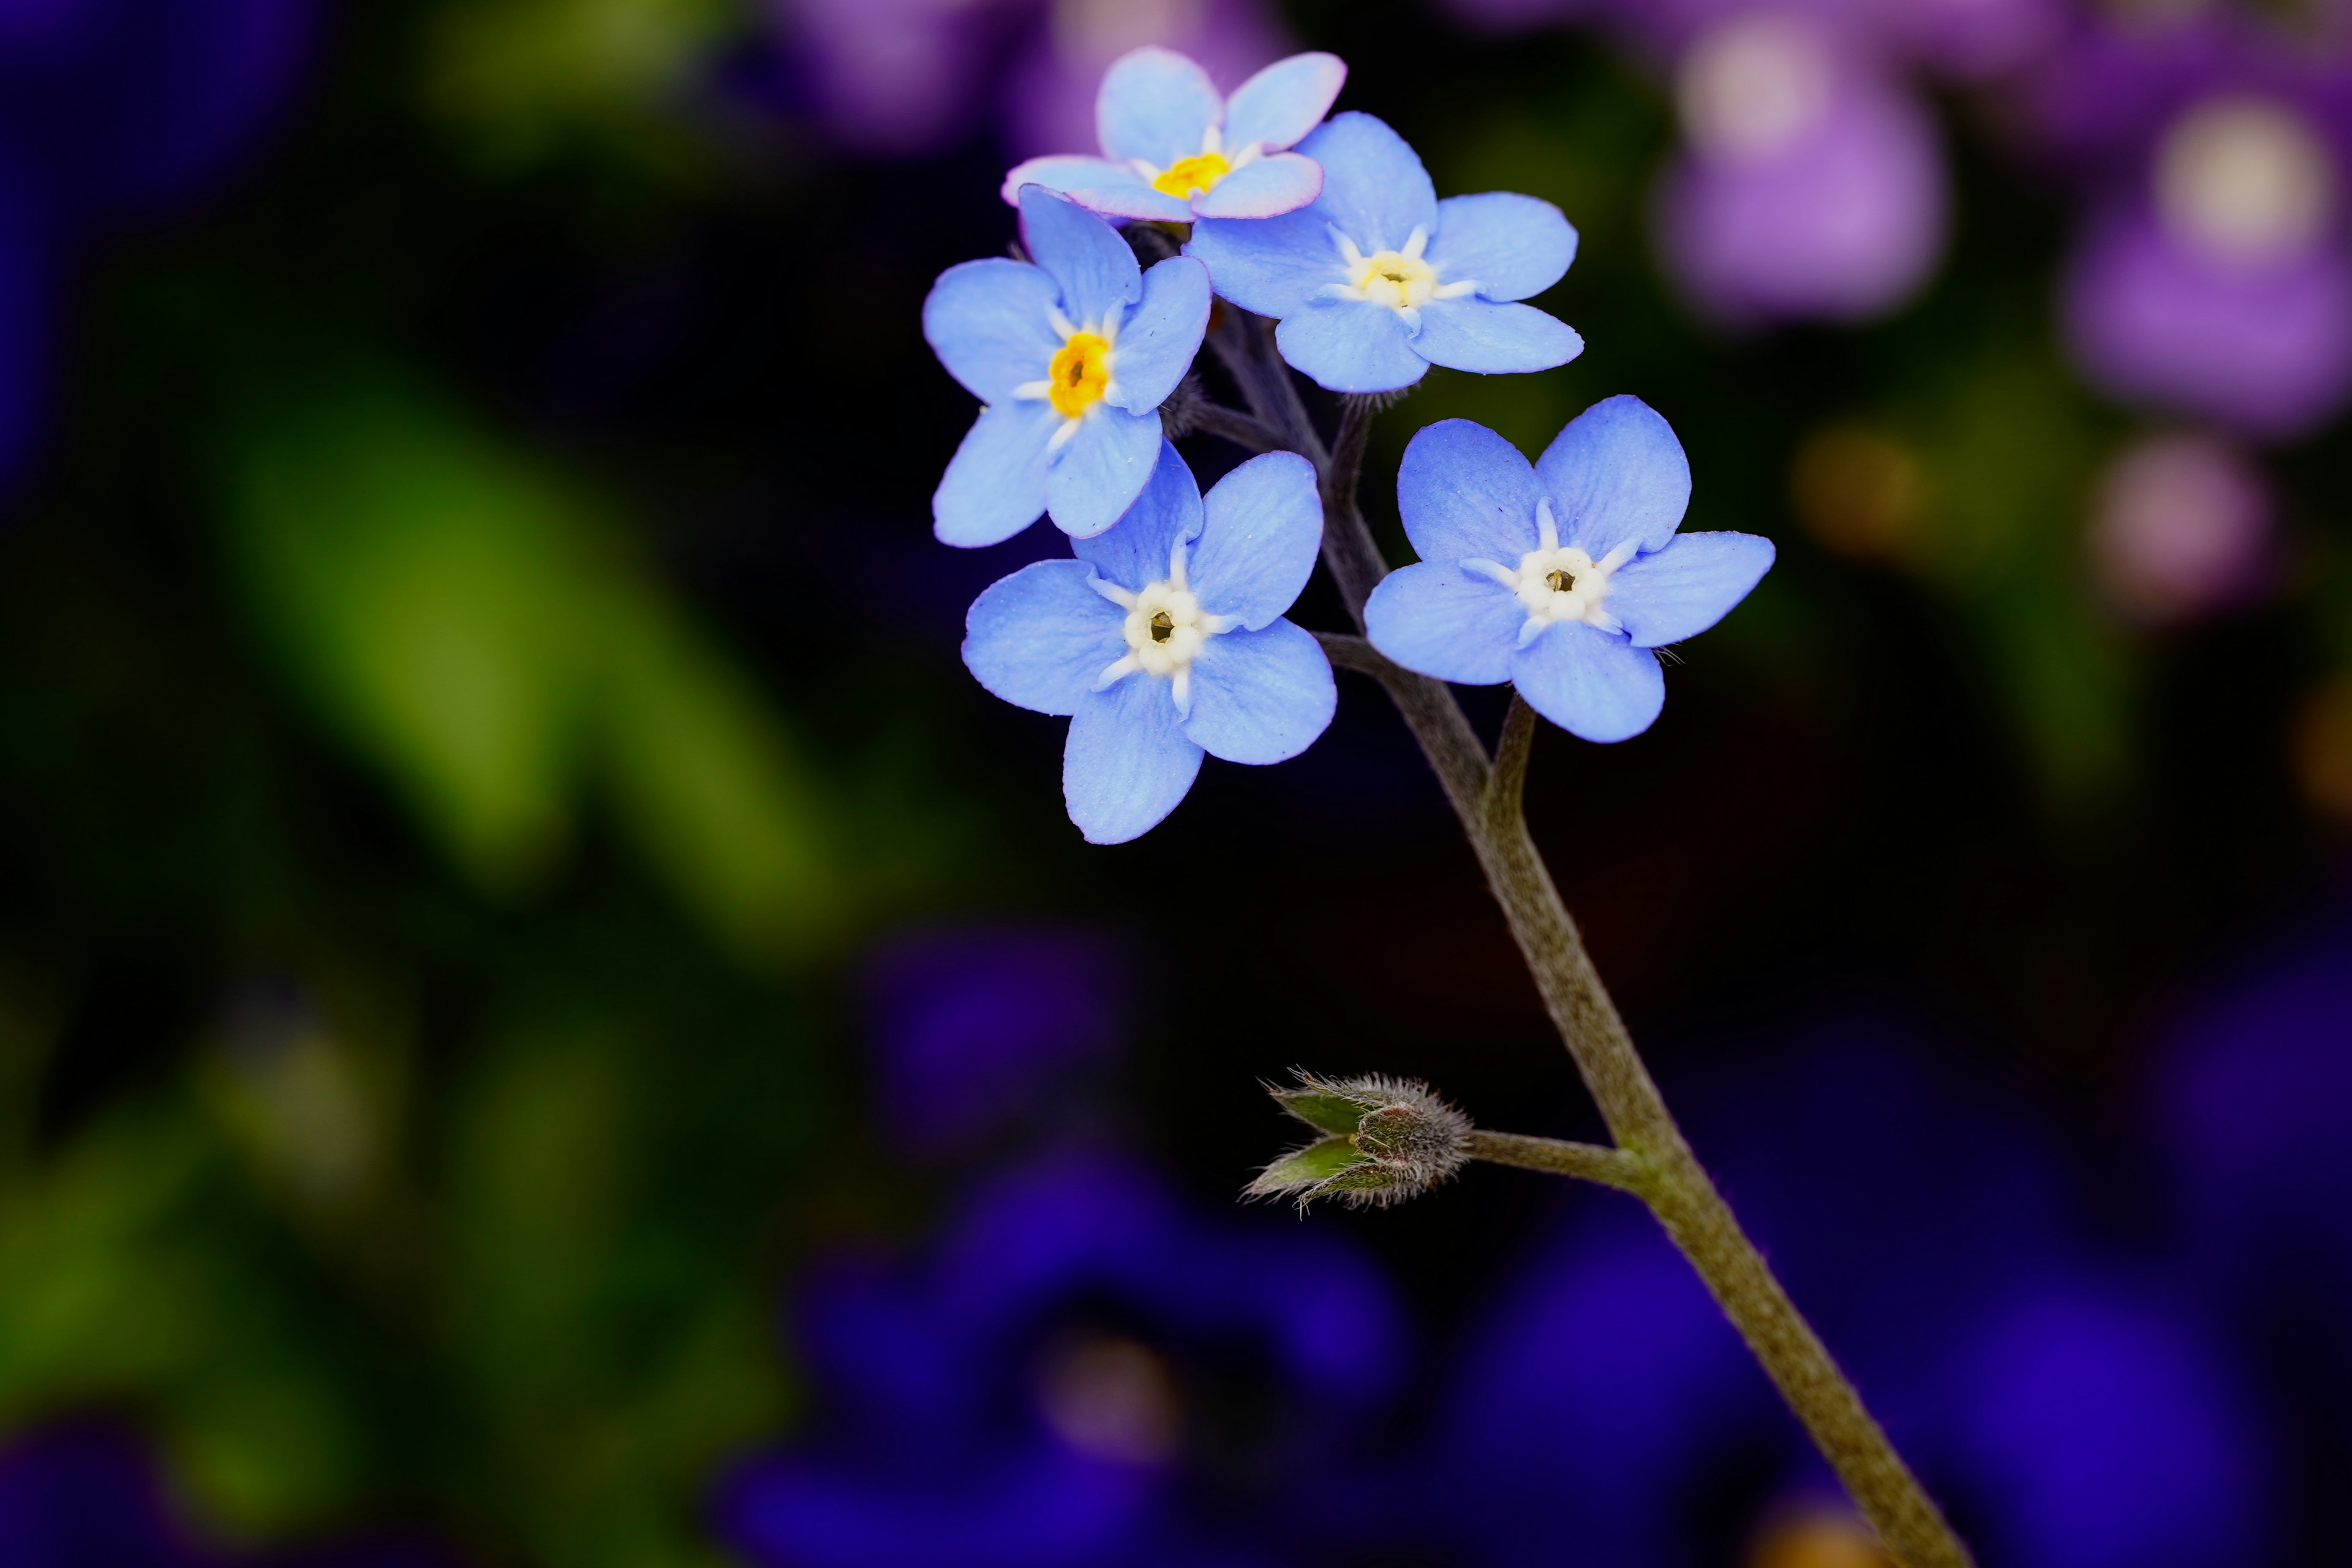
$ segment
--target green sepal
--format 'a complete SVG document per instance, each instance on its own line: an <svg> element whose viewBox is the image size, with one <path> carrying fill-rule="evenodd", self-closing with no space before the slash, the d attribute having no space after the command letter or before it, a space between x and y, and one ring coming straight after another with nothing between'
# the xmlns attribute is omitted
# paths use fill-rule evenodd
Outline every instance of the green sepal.
<svg viewBox="0 0 2352 1568"><path fill-rule="evenodd" d="M1288 1113L1326 1133L1344 1135L1354 1133L1368 1107L1363 1103L1320 1086L1269 1091Z"/></svg>
<svg viewBox="0 0 2352 1568"><path fill-rule="evenodd" d="M1368 1162L1347 1137L1333 1137L1292 1152L1269 1165L1253 1184L1255 1191L1273 1192L1323 1183Z"/></svg>

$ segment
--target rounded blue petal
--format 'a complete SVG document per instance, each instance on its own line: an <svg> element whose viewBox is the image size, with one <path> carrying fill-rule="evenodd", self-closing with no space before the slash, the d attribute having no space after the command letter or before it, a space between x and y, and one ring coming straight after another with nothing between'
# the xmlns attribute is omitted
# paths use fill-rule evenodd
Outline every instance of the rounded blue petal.
<svg viewBox="0 0 2352 1568"><path fill-rule="evenodd" d="M1452 197L1439 203L1437 226L1426 253L1444 283L1475 279L1484 299L1500 301L1521 300L1547 289L1562 277L1575 257L1579 235L1556 205L1528 195L1497 192Z"/></svg>
<svg viewBox="0 0 2352 1568"><path fill-rule="evenodd" d="M1206 330L1212 300L1207 268L1190 258L1175 257L1159 262L1144 275L1141 299L1116 335L1114 364L1115 379L1105 397L1114 405L1138 414L1159 406L1174 389L1194 359Z"/></svg>
<svg viewBox="0 0 2352 1568"><path fill-rule="evenodd" d="M1174 546L1179 541L1191 542L1199 536L1204 525L1204 506L1193 475L1173 446L1163 438L1159 442L1157 459L1147 484L1114 529L1073 541L1074 552L1105 580L1133 592L1169 577Z"/></svg>
<svg viewBox="0 0 2352 1568"><path fill-rule="evenodd" d="M1090 586L1091 568L1080 560L1063 559L1036 562L991 585L969 611L962 658L981 684L995 696L1022 708L1059 716L1070 716L1106 668L1129 652L1123 631L1124 612Z"/></svg>
<svg viewBox="0 0 2352 1568"><path fill-rule="evenodd" d="M1097 127L1101 149L1108 157L1122 161L1139 159L1163 169L1202 151L1208 129L1222 120L1223 103L1204 68L1187 57L1159 47L1144 47L1122 56L1111 65L1101 84L1097 103Z"/></svg>
<svg viewBox="0 0 2352 1568"><path fill-rule="evenodd" d="M1449 563L1476 557L1511 567L1539 544L1538 509L1543 491L1535 470L1516 447L1496 433L1468 420L1456 418L1428 426L1412 437L1400 467L1398 483L1399 511L1408 537L1423 561Z"/></svg>
<svg viewBox="0 0 2352 1568"><path fill-rule="evenodd" d="M1566 426L1538 460L1537 468L1555 506L1564 542L1582 547L1597 560L1629 540L1646 552L1661 549L1673 535L1687 508L1691 489L1690 470L1683 448L1664 419L1638 398L1621 395L1593 405Z"/></svg>
<svg viewBox="0 0 2352 1568"><path fill-rule="evenodd" d="M1203 749L1185 735L1180 724L1169 679L1137 672L1082 699L1072 720L1065 751L1064 790L1068 814L1088 842L1106 845L1130 841L1163 820L1187 793L1199 771Z"/></svg>
<svg viewBox="0 0 2352 1568"><path fill-rule="evenodd" d="M1266 626L1294 604L1312 574L1321 543L1322 510L1313 466L1296 453L1277 452L1260 455L1234 468L1210 489L1202 502L1203 523L1189 555L1188 582L1204 611L1235 620L1252 632Z"/></svg>
<svg viewBox="0 0 2352 1568"><path fill-rule="evenodd" d="M1344 300L1318 300L1283 319L1276 333L1277 343L1284 360L1329 391L1343 393L1374 393L1399 389L1414 384L1427 373L1428 361L1415 350L1411 329L1396 310L1376 302Z"/></svg>
<svg viewBox="0 0 2352 1568"><path fill-rule="evenodd" d="M1389 125L1368 114L1350 112L1334 117L1302 142L1297 150L1324 166L1324 190L1314 209L1356 243L1364 253L1403 248L1416 226L1433 233L1437 220L1437 203L1431 179L1412 149Z"/></svg>
<svg viewBox="0 0 2352 1568"><path fill-rule="evenodd" d="M1626 563L1612 577L1605 607L1620 620L1634 646L1654 648L1694 637L1714 626L1751 592L1774 562L1776 551L1771 540L1742 533L1721 531L1675 535L1664 549Z"/></svg>
<svg viewBox="0 0 2352 1568"><path fill-rule="evenodd" d="M1031 184L1019 192L1022 233L1029 255L1060 286L1063 311L1076 326L1099 322L1139 298L1142 273L1134 254L1115 228L1069 198Z"/></svg>
<svg viewBox="0 0 2352 1568"><path fill-rule="evenodd" d="M1662 669L1654 651L1633 647L1622 635L1606 633L1582 622L1564 621L1554 624L1511 657L1511 680L1538 713L1586 741L1606 743L1625 740L1648 729L1662 710L1664 693Z"/></svg>
<svg viewBox="0 0 2352 1568"><path fill-rule="evenodd" d="M1106 404L1098 404L1079 421L1077 429L1051 457L1045 489L1046 509L1058 529L1076 538L1086 538L1110 529L1131 506L1150 478L1162 440L1160 416L1156 411L1132 415Z"/></svg>
<svg viewBox="0 0 2352 1568"><path fill-rule="evenodd" d="M1230 632L1209 637L1191 667L1190 711L1182 725L1185 735L1210 753L1229 762L1263 765L1286 761L1304 751L1327 729L1336 708L1336 688L1328 658L1313 636L1286 620L1277 619L1261 630Z"/></svg>
<svg viewBox="0 0 2352 1568"><path fill-rule="evenodd" d="M1580 334L1556 318L1526 304L1492 302L1474 297L1433 300L1421 308L1421 324L1413 345L1429 362L1454 369L1483 374L1521 374L1552 368L1575 359L1584 346Z"/></svg>
<svg viewBox="0 0 2352 1568"><path fill-rule="evenodd" d="M1399 665L1432 678L1466 685L1495 685L1508 679L1517 640L1528 614L1515 594L1489 577L1465 571L1454 562L1424 562L1393 571L1374 588L1365 606L1367 637L1381 653Z"/></svg>
<svg viewBox="0 0 2352 1568"><path fill-rule="evenodd" d="M1236 151L1256 142L1269 152L1290 148L1310 132L1328 113L1346 80L1347 67L1337 56L1313 51L1293 56L1266 66L1236 89L1225 104L1223 132L1226 148Z"/></svg>
<svg viewBox="0 0 2352 1568"><path fill-rule="evenodd" d="M1345 281L1345 268L1323 216L1312 206L1272 218L1253 220L1204 218L1195 225L1184 252L1207 265L1215 292L1245 310L1280 320L1303 310L1324 287Z"/></svg>
<svg viewBox="0 0 2352 1568"><path fill-rule="evenodd" d="M1096 214L1121 219L1173 222L1189 222L1192 211L1185 202L1159 192L1131 166L1094 156L1055 155L1029 160L1009 172L1001 191L1008 204L1017 205L1019 188L1031 183L1067 196Z"/></svg>
<svg viewBox="0 0 2352 1568"><path fill-rule="evenodd" d="M1192 210L1202 217L1255 220L1283 215L1307 206L1319 195L1323 182L1321 167L1310 159L1297 153L1282 153L1246 163L1192 201Z"/></svg>
<svg viewBox="0 0 2352 1568"><path fill-rule="evenodd" d="M1007 400L985 407L952 458L933 499L935 534L943 542L963 548L998 543L1027 527L1046 507L1048 486L1048 444L1061 419L1044 401Z"/></svg>
<svg viewBox="0 0 2352 1568"><path fill-rule="evenodd" d="M1009 399L1015 386L1040 379L1062 342L1049 323L1060 292L1053 279L1038 268L1003 258L971 261L947 269L936 282L923 307L923 331L927 340L952 377L985 404Z"/></svg>

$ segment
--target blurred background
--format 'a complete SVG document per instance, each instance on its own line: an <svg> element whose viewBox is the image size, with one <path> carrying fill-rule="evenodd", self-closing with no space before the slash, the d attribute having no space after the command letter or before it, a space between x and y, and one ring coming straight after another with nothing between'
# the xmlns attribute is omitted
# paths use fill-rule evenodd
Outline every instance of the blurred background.
<svg viewBox="0 0 2352 1568"><path fill-rule="evenodd" d="M919 334L930 278L1013 237L996 183L1019 156L1084 150L1102 67L1145 41L1187 49L1226 85L1297 47L1343 54L1349 107L1394 122L1449 193L1514 188L1557 201L1583 233L1580 261L1544 302L1591 343L1567 368L1490 381L1441 370L1381 424L1366 491L1398 560L1391 477L1413 428L1463 414L1535 450L1588 402L1633 391L1674 421L1697 472L1691 526L1771 535L1780 564L1744 608L1683 655L1658 728L1613 749L1542 736L1530 799L1539 840L1705 1159L1989 1568L2240 1568L2352 1561L2352 6L2305 0L0 0L0 1564L424 1568L1864 1568L1880 1560L1682 1264L1624 1199L1495 1169L1395 1214L1289 1215L1234 1197L1288 1136L1255 1085L1293 1067L1425 1075L1487 1125L1571 1136L1597 1130L1424 765L1377 692L1348 680L1331 733L1284 768L1212 767L1171 822L1132 847L1087 849L1060 809L1060 723L994 703L957 662L964 605L1058 535L959 553L930 542L927 497L971 412Z"/></svg>

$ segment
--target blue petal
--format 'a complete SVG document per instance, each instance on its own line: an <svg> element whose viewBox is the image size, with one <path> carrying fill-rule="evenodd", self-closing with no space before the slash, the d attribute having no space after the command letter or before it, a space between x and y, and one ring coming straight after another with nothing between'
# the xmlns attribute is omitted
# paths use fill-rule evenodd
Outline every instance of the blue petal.
<svg viewBox="0 0 2352 1568"><path fill-rule="evenodd" d="M1498 303L1470 297L1433 300L1421 308L1421 328L1414 340L1417 350L1433 363L1479 374L1517 374L1549 369L1574 360L1585 345L1575 330L1531 306L1518 303Z"/></svg>
<svg viewBox="0 0 2352 1568"><path fill-rule="evenodd" d="M1511 658L1511 680L1532 707L1549 721L1587 741L1604 743L1623 741L1648 729L1662 710L1664 694L1663 674L1654 653L1582 622L1564 621L1554 624Z"/></svg>
<svg viewBox="0 0 2352 1568"><path fill-rule="evenodd" d="M1204 611L1236 620L1252 632L1265 626L1292 606L1311 575L1321 542L1322 511L1313 466L1296 453L1277 452L1257 456L1230 472L1207 492L1202 507L1204 521L1189 558L1188 582Z"/></svg>
<svg viewBox="0 0 2352 1568"><path fill-rule="evenodd" d="M1336 55L1312 51L1289 57L1262 68L1236 89L1225 104L1223 131L1225 146L1234 152L1255 142L1269 152L1291 147L1310 132L1329 110L1346 79L1347 67Z"/></svg>
<svg viewBox="0 0 2352 1568"><path fill-rule="evenodd" d="M1202 217L1231 219L1262 219L1304 209L1318 196L1323 184L1321 166L1298 153L1281 153L1243 165L1192 203L1192 211Z"/></svg>
<svg viewBox="0 0 2352 1568"><path fill-rule="evenodd" d="M1470 685L1494 685L1509 679L1511 661L1527 613L1515 594L1489 577L1465 571L1454 562L1426 562L1393 571L1376 586L1366 604L1367 636L1380 651L1400 665L1435 679Z"/></svg>
<svg viewBox="0 0 2352 1568"><path fill-rule="evenodd" d="M1458 417L1426 426L1413 437L1401 464L1398 480L1399 509L1406 534L1423 561L1449 563L1476 557L1512 566L1538 545L1538 507L1543 492L1536 472L1517 448L1495 431Z"/></svg>
<svg viewBox="0 0 2352 1568"><path fill-rule="evenodd" d="M1391 128L1372 116L1353 111L1334 117L1307 138L1297 150L1324 165L1325 187L1315 209L1355 242L1365 254L1404 247L1415 227L1434 232L1438 208L1431 179L1414 152Z"/></svg>
<svg viewBox="0 0 2352 1568"><path fill-rule="evenodd" d="M1511 193L1489 193L1448 198L1438 205L1438 226L1425 255L1439 268L1441 283L1475 279L1484 298L1500 301L1522 300L1550 287L1563 276L1575 257L1579 236L1557 206L1536 198Z"/></svg>
<svg viewBox="0 0 2352 1568"><path fill-rule="evenodd" d="M965 262L940 275L923 308L923 334L952 377L985 404L1009 399L1015 386L1040 379L1062 342L1048 322L1059 293L1052 279L1034 266L1002 258Z"/></svg>
<svg viewBox="0 0 2352 1568"><path fill-rule="evenodd" d="M1001 191L1007 203L1016 205L1021 185L1034 184L1069 196L1089 211L1116 218L1181 223L1190 221L1191 210L1185 202L1159 192L1131 166L1096 157L1078 155L1055 155L1029 160L1008 173Z"/></svg>
<svg viewBox="0 0 2352 1568"><path fill-rule="evenodd" d="M1009 399L985 407L955 453L933 498L935 534L943 542L963 548L998 543L1026 528L1045 509L1048 482L1047 444L1061 420L1047 402Z"/></svg>
<svg viewBox="0 0 2352 1568"><path fill-rule="evenodd" d="M1133 591L1168 578L1175 542L1198 539L1204 526L1204 509L1194 476L1172 445L1162 439L1149 482L1115 529L1073 542L1073 552L1107 581Z"/></svg>
<svg viewBox="0 0 2352 1568"><path fill-rule="evenodd" d="M1716 624L1751 592L1774 562L1777 549L1769 539L1722 531L1676 535L1664 549L1625 563L1612 577L1604 608L1621 621L1635 647L1656 647L1695 637Z"/></svg>
<svg viewBox="0 0 2352 1568"><path fill-rule="evenodd" d="M1564 542L1580 545L1598 560L1629 539L1644 551L1659 550L1670 539L1687 508L1691 487L1690 469L1682 447L1664 418L1636 397L1622 395L1597 403L1569 424L1538 460L1538 471L1556 508Z"/></svg>
<svg viewBox="0 0 2352 1568"><path fill-rule="evenodd" d="M1116 336L1114 356L1115 381L1105 395L1112 405L1138 413L1158 407L1174 389L1193 361L1205 332L1211 304L1209 276L1204 266L1190 258L1175 257L1158 262L1144 275L1141 299Z"/></svg>
<svg viewBox="0 0 2352 1568"><path fill-rule="evenodd" d="M1344 300L1318 300L1283 320L1277 331L1277 343L1285 361L1331 392L1369 393L1394 390L1416 384L1427 371L1427 361L1414 350L1412 331L1396 310L1376 302Z"/></svg>
<svg viewBox="0 0 2352 1568"><path fill-rule="evenodd" d="M1060 287L1064 311L1075 325L1097 323L1140 296L1140 268L1131 249L1112 226L1068 198L1031 184L1019 192L1022 232L1029 255Z"/></svg>
<svg viewBox="0 0 2352 1568"><path fill-rule="evenodd" d="M1138 415L1099 403L1084 416L1076 434L1051 457L1045 489L1046 509L1057 527L1076 538L1087 538L1110 529L1130 507L1149 479L1161 443L1161 423L1157 410Z"/></svg>
<svg viewBox="0 0 2352 1568"><path fill-rule="evenodd" d="M1192 665L1190 711L1182 725L1185 735L1210 753L1233 763L1271 765L1303 752L1328 727L1336 707L1336 689L1328 658L1313 636L1286 620L1277 619L1261 630L1231 632L1209 637Z"/></svg>
<svg viewBox="0 0 2352 1568"><path fill-rule="evenodd" d="M1099 89L1096 126L1104 154L1118 161L1140 159L1161 170L1203 151L1207 130L1222 119L1223 101L1204 68L1183 55L1158 47L1144 47L1122 56L1110 66Z"/></svg>
<svg viewBox="0 0 2352 1568"><path fill-rule="evenodd" d="M1323 287L1346 280L1346 269L1322 215L1312 206L1299 211L1263 220L1205 219L1196 224L1184 253L1201 259L1209 268L1214 291L1247 311L1279 320L1303 310Z"/></svg>
<svg viewBox="0 0 2352 1568"><path fill-rule="evenodd" d="M982 687L1003 700L1041 713L1070 716L1106 668L1129 652L1123 632L1124 613L1088 584L1092 570L1082 561L1063 559L1036 562L991 585L971 607L961 657Z"/></svg>
<svg viewBox="0 0 2352 1568"><path fill-rule="evenodd" d="M1088 842L1111 845L1131 840L1162 821L1188 792L1199 770L1203 751L1180 727L1169 679L1137 672L1099 692L1089 691L1080 701L1071 723L1065 752L1064 789L1068 814Z"/></svg>

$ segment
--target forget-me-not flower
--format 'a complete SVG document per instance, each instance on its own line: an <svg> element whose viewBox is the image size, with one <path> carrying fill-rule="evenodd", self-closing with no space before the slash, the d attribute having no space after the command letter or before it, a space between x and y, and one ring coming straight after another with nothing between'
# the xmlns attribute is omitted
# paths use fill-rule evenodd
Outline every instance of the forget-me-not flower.
<svg viewBox="0 0 2352 1568"><path fill-rule="evenodd" d="M1281 617L1308 581L1320 543L1321 511L1311 465L1294 453L1266 453L1233 470L1203 498L1183 459L1165 442L1150 485L1115 531L1073 542L1076 559L1038 562L992 585L971 607L962 657L987 689L1021 708L1072 718L1065 754L1064 790L1070 817L1090 842L1129 841L1162 820L1191 789L1204 752L1232 762L1265 765L1297 756L1328 727L1337 700L1329 663L1312 636Z"/></svg>
<svg viewBox="0 0 2352 1568"><path fill-rule="evenodd" d="M1216 293L1245 310L1280 321L1276 340L1286 361L1332 392L1373 393L1413 385L1432 363L1484 374L1532 372L1566 363L1582 351L1582 341L1573 328L1520 301L1553 285L1574 259L1578 235L1557 207L1535 198L1504 192L1439 200L1417 155L1392 129L1372 116L1350 111L1335 117L1307 137L1298 151L1323 166L1323 190L1313 205L1285 216L1248 223L1208 217L1196 226L1185 252L1207 263Z"/></svg>
<svg viewBox="0 0 2352 1568"><path fill-rule="evenodd" d="M1124 239L1104 221L1064 197L1033 185L1020 193L1021 227L1032 263L996 258L958 265L940 277L924 306L924 333L950 374L987 405L954 456L934 497L935 532L943 542L961 546L991 545L1015 534L1045 510L1064 531L1083 538L1110 528L1138 498L1158 461L1162 434L1159 407L1185 374L1205 331L1210 301L1207 276L1200 263L1181 257L1160 261L1145 274Z"/></svg>
<svg viewBox="0 0 2352 1568"><path fill-rule="evenodd" d="M1589 742L1619 742L1648 729L1662 709L1664 685L1655 649L1709 628L1752 590L1775 559L1769 540L1729 531L1676 535L1692 488L1686 458L1666 421L1638 399L1622 395L1595 405L1568 425L1534 466L1499 435L1465 419L1426 426L1409 445L1399 476L1402 525L1423 561L1391 574L1376 587L1365 606L1368 637L1390 659L1425 675L1466 685L1513 684L1536 711Z"/></svg>
<svg viewBox="0 0 2352 1568"><path fill-rule="evenodd" d="M1149 46L1122 56L1107 72L1097 100L1097 134L1104 156L1058 155L1028 160L1007 174L1003 192L1010 203L1028 183L1066 193L1091 210L1118 219L1191 223L1197 217L1257 219L1296 211L1316 199L1323 185L1323 172L1311 158L1287 151L1321 122L1345 79L1346 67L1335 55L1303 53L1266 66L1224 100L1200 64L1175 51Z"/></svg>

